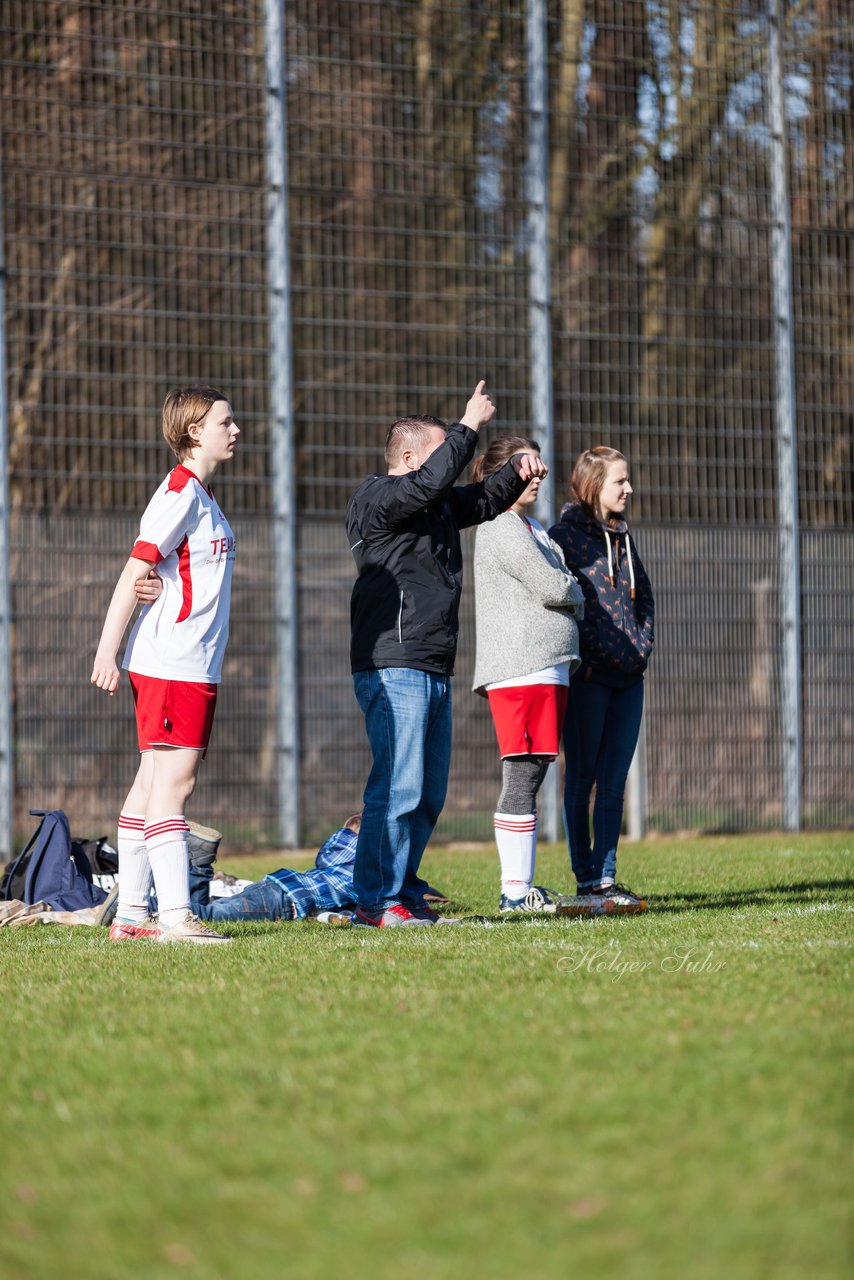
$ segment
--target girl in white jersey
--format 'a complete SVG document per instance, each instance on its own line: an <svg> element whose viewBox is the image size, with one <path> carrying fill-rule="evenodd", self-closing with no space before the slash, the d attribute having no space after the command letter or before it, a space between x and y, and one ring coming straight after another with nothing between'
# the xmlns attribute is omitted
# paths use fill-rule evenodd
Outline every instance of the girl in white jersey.
<svg viewBox="0 0 854 1280"><path fill-rule="evenodd" d="M536 797L550 763L558 754L571 670L579 664L577 618L584 614L581 588L565 564L562 553L531 513L541 483L535 478L508 511L478 528L474 557L476 648L474 691L488 698L502 762L502 787L493 821L501 869L501 913L574 914L567 905L533 882L536 854L537 826ZM537 450L536 444L519 436L498 436L473 466L476 481L500 468L515 452Z"/></svg>
<svg viewBox="0 0 854 1280"><path fill-rule="evenodd" d="M179 462L160 485L142 516L139 536L116 586L96 653L91 682L112 695L119 684L118 648L137 602L137 587L155 565L164 587L142 611L132 631L122 664L128 673L134 699L141 763L118 820L119 903L109 936L116 941L145 939L221 944L230 941L203 925L190 910L185 804L194 788L198 767L208 745L228 632L231 575L235 556L235 537L208 485L218 465L232 457L239 433L228 398L210 387L186 387L169 393L163 407L163 435ZM152 882L158 899L158 919L148 915Z"/></svg>

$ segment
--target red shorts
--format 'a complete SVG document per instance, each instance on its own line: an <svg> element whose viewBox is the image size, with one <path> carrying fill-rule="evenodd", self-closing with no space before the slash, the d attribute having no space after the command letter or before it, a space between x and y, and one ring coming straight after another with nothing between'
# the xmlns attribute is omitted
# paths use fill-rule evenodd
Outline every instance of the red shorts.
<svg viewBox="0 0 854 1280"><path fill-rule="evenodd" d="M145 751L157 746L188 748L202 751L203 757L209 742L216 704L218 685L210 683L171 681L132 672L128 672L135 705L139 750Z"/></svg>
<svg viewBox="0 0 854 1280"><path fill-rule="evenodd" d="M486 691L495 727L501 757L526 755L530 754L557 757L568 698L568 686L536 684L502 688Z"/></svg>

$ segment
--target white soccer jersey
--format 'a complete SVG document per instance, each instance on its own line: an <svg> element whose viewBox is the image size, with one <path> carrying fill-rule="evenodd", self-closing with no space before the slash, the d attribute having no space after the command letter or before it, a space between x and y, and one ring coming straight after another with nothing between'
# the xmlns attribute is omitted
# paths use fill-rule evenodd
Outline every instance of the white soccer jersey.
<svg viewBox="0 0 854 1280"><path fill-rule="evenodd" d="M130 556L154 562L165 587L154 604L144 607L133 629L123 658L123 667L138 674L188 682L219 683L228 635L231 579L236 546L234 535L212 494L187 467L178 464L162 482L142 516L139 536Z"/></svg>

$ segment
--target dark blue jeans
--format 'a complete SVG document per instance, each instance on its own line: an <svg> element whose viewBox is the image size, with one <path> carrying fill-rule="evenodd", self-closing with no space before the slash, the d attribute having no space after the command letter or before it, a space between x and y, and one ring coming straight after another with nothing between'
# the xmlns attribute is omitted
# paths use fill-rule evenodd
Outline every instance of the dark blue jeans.
<svg viewBox="0 0 854 1280"><path fill-rule="evenodd" d="M627 689L615 689L573 677L571 682L563 736L565 755L564 820L572 869L580 888L615 879L617 848L622 825L624 793L628 772L637 743L643 711L644 685L642 679ZM591 846L589 804L594 782L597 788L593 814L593 841Z"/></svg>
<svg viewBox="0 0 854 1280"><path fill-rule="evenodd" d="M354 866L354 884L359 907L376 914L393 904L421 905L427 884L418 874L421 859L444 804L447 790L451 751L451 679L408 668L385 668L354 673L355 694L363 713L374 762L364 794L364 804Z"/></svg>

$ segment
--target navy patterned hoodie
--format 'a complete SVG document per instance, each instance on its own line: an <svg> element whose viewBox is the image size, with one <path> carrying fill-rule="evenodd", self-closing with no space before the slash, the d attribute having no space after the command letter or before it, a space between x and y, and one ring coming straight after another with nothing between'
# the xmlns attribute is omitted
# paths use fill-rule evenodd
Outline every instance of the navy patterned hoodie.
<svg viewBox="0 0 854 1280"><path fill-rule="evenodd" d="M654 641L654 603L650 582L631 539L625 521L611 529L586 512L579 503L570 503L563 507L558 523L549 530L549 535L562 549L567 565L581 585L585 600L584 618L579 622L581 665L573 679L589 680L616 688L628 687L641 679L648 663Z"/></svg>

